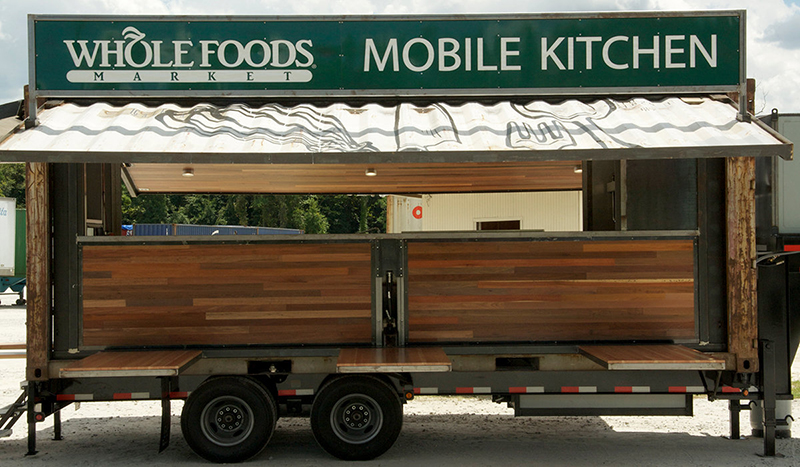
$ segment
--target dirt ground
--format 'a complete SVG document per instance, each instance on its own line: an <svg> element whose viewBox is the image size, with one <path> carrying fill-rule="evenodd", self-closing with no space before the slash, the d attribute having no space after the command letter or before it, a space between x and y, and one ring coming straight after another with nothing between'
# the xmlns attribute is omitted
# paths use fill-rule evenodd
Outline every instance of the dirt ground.
<svg viewBox="0 0 800 467"><path fill-rule="evenodd" d="M513 418L513 410L480 397L418 397L406 405L403 430L395 446L380 458L358 465L393 466L424 465L458 466L525 465L569 466L627 465L646 466L768 466L775 467L800 465L800 435L777 443L778 458L762 458L763 444L761 439L746 437L740 440L729 440L727 403L721 401L712 403L701 397L695 398L694 417L551 417ZM27 457L26 424L20 421L9 438L0 438L0 466L73 465L77 466L210 465L193 453L183 440L179 427L180 402L173 403L171 443L167 450L159 454L160 406L157 402L126 402L108 403L96 402L70 406L63 410L63 441L53 441L52 418L37 427L38 454ZM347 465L325 453L315 442L307 419L287 418L279 420L277 429L268 447L248 464L290 465L294 466ZM20 395L19 383L24 377L24 359L0 359L0 407L9 404ZM0 343L24 342L25 311L22 307L0 306ZM750 434L749 413L743 412L741 418L742 434ZM793 367L793 379L800 380L800 365L797 361ZM800 415L800 401L793 401L793 412ZM9 304L13 297L4 295L1 303Z"/></svg>

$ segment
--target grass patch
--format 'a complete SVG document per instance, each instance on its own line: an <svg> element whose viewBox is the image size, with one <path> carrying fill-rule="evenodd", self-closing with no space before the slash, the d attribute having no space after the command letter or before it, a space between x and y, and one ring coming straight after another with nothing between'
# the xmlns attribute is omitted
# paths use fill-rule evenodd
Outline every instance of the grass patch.
<svg viewBox="0 0 800 467"><path fill-rule="evenodd" d="M792 395L793 395L795 399L800 399L800 381L792 381L791 389L792 391Z"/></svg>

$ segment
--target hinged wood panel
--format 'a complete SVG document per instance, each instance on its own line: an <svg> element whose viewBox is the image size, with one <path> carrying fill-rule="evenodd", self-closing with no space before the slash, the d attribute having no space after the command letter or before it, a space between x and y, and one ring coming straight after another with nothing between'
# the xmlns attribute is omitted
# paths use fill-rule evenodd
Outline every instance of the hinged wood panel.
<svg viewBox="0 0 800 467"><path fill-rule="evenodd" d="M408 242L409 341L414 343L433 342L504 342L614 340L696 340L695 321L694 250L693 240L672 240L546 241Z"/></svg>
<svg viewBox="0 0 800 467"><path fill-rule="evenodd" d="M129 352L100 352L80 360L66 367L60 369L59 374L60 378L103 377L122 377L143 376L156 377L177 376L192 364L202 357L201 350L189 350L153 351Z"/></svg>
<svg viewBox="0 0 800 467"><path fill-rule="evenodd" d="M205 244L85 245L82 250L83 345L100 347L157 345L322 344L349 343L370 344L372 340L371 246L367 241L358 243Z"/></svg>
<svg viewBox="0 0 800 467"><path fill-rule="evenodd" d="M579 347L581 353L610 370L725 370L725 361L679 345L583 345Z"/></svg>

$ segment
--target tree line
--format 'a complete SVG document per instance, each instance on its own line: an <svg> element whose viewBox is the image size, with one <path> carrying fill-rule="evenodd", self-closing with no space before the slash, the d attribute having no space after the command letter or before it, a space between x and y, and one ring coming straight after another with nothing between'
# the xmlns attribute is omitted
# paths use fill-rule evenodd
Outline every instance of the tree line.
<svg viewBox="0 0 800 467"><path fill-rule="evenodd" d="M167 223L209 225L233 225L274 227L300 229L309 234L370 233L386 232L386 199L377 195L259 195L241 194L229 195L207 194L174 195L162 194L146 194L131 198L123 185L122 212L123 224L156 223ZM16 198L18 207L25 207L25 173L24 164L0 164L0 197Z"/></svg>
<svg viewBox="0 0 800 467"><path fill-rule="evenodd" d="M179 224L256 226L300 229L309 234L370 233L385 232L386 218L385 198L375 195L218 195L202 194L177 195L149 194L132 198L124 191L122 201L122 210L124 223L172 223Z"/></svg>

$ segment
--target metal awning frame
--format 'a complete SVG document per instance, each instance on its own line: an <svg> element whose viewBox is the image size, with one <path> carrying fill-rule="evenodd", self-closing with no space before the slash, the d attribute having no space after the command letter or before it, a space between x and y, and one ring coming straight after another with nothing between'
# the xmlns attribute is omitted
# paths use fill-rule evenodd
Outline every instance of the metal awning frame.
<svg viewBox="0 0 800 467"><path fill-rule="evenodd" d="M10 151L3 154L3 162L125 163L178 163L201 164L211 163L286 164L296 165L311 164L366 164L465 163L491 163L548 161L656 159L689 159L778 156L786 160L792 160L792 143L765 126L762 126L785 144L770 147L759 145L662 148L585 149L563 150L539 150L506 152L484 151L345 153L247 153L228 152L210 153L126 152L46 151Z"/></svg>

